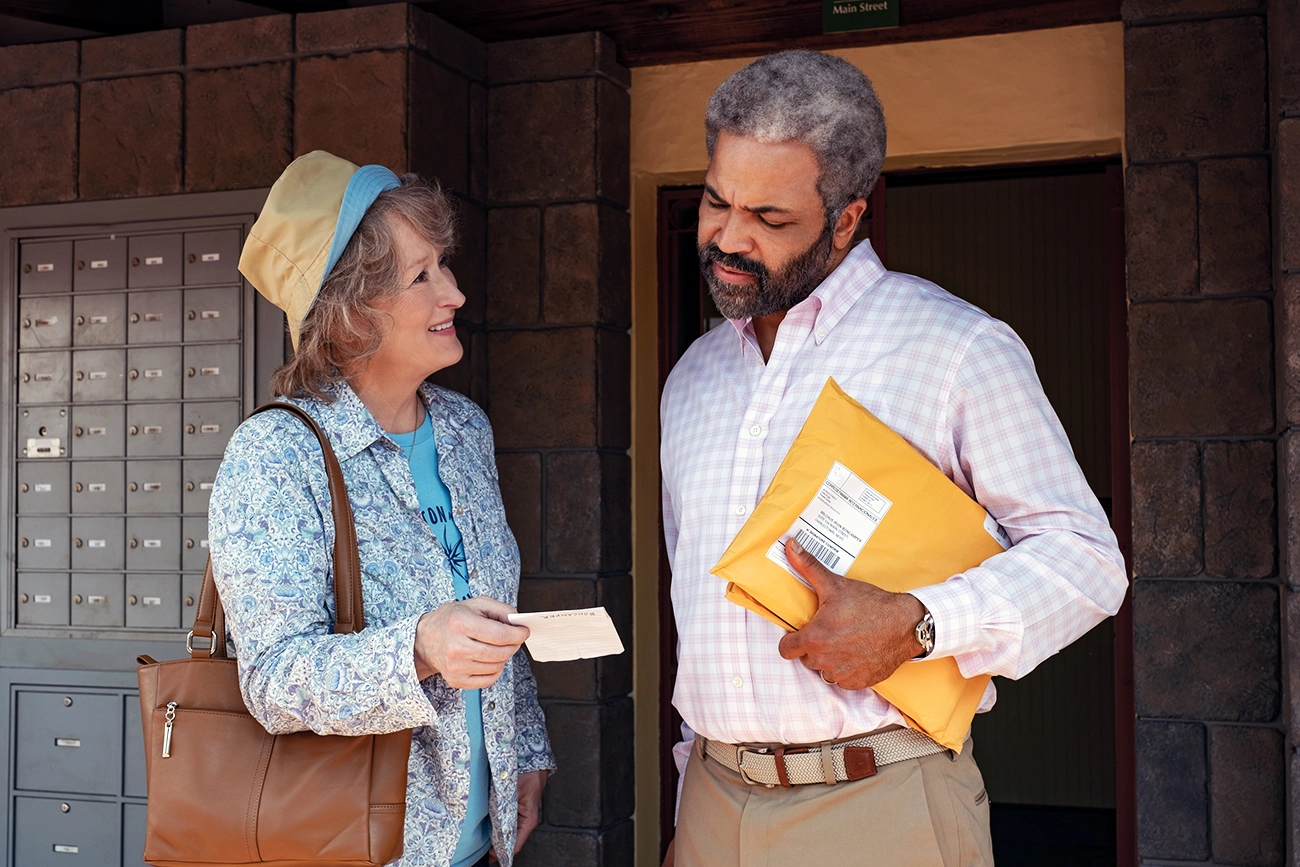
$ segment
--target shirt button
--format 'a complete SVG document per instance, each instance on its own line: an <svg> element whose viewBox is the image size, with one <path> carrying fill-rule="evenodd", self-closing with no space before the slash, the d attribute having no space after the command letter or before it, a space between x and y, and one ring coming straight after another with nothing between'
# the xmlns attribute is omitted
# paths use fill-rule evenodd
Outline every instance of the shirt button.
<svg viewBox="0 0 1300 867"><path fill-rule="evenodd" d="M487 704L487 710L491 711L495 709L495 702L490 700Z"/></svg>
<svg viewBox="0 0 1300 867"><path fill-rule="evenodd" d="M502 779L504 780L507 776L507 771L504 769L498 772L498 778Z"/></svg>
<svg viewBox="0 0 1300 867"><path fill-rule="evenodd" d="M750 431L751 436L756 437L760 436L762 432L761 426L756 424L751 427L749 433Z"/></svg>
<svg viewBox="0 0 1300 867"><path fill-rule="evenodd" d="M816 336L818 340L824 339L826 335L825 329L817 329Z"/></svg>
<svg viewBox="0 0 1300 867"><path fill-rule="evenodd" d="M743 516L747 511L746 507L742 505L735 506L735 514Z"/></svg>
<svg viewBox="0 0 1300 867"><path fill-rule="evenodd" d="M741 689L743 685L743 678L738 675L733 677L732 681L733 685L737 689Z"/></svg>

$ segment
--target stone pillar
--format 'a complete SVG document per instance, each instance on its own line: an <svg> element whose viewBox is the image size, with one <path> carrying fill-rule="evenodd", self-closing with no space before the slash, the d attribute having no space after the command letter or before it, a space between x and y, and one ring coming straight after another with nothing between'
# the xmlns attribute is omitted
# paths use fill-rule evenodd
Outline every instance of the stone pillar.
<svg viewBox="0 0 1300 867"><path fill-rule="evenodd" d="M488 410L494 426L506 509L523 555L522 610L606 606L630 650L632 616L630 478L629 72L614 61L614 44L606 37L590 33L492 44L488 48L487 131L487 274ZM627 865L633 861L633 733L631 653L622 656L535 666L560 771L546 788L542 824L520 857L523 865Z"/></svg>
<svg viewBox="0 0 1300 867"><path fill-rule="evenodd" d="M1279 477L1286 486L1287 460L1279 466L1280 435L1294 416L1278 410L1278 396L1296 374L1275 375L1275 311L1275 289L1280 285L1275 236L1270 229L1286 199L1271 180L1286 161L1276 141L1276 112L1270 109L1269 44L1294 46L1297 35L1272 3L1268 11L1251 0L1125 0L1128 273L1133 497L1134 635L1139 857L1143 863L1200 862L1278 867L1285 863L1287 722L1283 690L1282 613L1289 573L1279 545Z"/></svg>

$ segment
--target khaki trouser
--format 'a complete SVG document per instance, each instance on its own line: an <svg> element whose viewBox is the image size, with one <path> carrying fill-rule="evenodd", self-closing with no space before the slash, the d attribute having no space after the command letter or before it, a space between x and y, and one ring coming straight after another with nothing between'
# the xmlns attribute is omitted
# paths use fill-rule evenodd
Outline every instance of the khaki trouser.
<svg viewBox="0 0 1300 867"><path fill-rule="evenodd" d="M675 862L678 867L797 867L826 864L883 867L992 867L988 798L968 739L961 754L952 758L948 752L883 766L874 777L834 785L814 784L785 789L746 785L738 775L713 760L701 760L698 750L693 750L685 772L675 840Z"/></svg>

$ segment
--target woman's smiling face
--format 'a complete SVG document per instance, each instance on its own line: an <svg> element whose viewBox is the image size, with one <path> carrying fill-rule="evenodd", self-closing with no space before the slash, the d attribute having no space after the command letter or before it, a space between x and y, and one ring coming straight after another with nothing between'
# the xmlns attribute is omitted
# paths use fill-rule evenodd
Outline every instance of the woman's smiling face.
<svg viewBox="0 0 1300 867"><path fill-rule="evenodd" d="M457 363L463 355L463 348L456 334L454 323L455 312L465 301L443 251L420 236L403 218L392 218L404 290L375 304L376 308L389 314L392 323L377 352L369 359L368 368L372 374L421 380L433 373Z"/></svg>

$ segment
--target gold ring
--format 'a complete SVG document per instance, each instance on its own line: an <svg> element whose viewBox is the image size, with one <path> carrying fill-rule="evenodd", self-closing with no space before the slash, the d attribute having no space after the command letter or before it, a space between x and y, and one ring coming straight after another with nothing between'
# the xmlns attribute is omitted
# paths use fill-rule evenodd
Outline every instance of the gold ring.
<svg viewBox="0 0 1300 867"><path fill-rule="evenodd" d="M837 682L827 677L826 673L823 671L819 671L819 675L824 682L829 685L837 685Z"/></svg>

